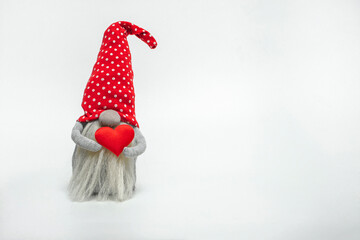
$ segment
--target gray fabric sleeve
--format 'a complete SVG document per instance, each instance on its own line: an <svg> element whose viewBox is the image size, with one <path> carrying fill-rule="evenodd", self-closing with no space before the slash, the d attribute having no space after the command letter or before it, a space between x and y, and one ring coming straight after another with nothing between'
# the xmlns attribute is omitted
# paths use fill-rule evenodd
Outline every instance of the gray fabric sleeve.
<svg viewBox="0 0 360 240"><path fill-rule="evenodd" d="M146 148L146 142L144 137L139 129L139 128L134 127L135 135L135 145L132 147L125 147L123 151L123 152L126 157L136 157L140 155L145 152Z"/></svg>
<svg viewBox="0 0 360 240"><path fill-rule="evenodd" d="M71 138L76 144L78 146L82 148L92 152L96 152L100 150L102 147L101 145L94 141L82 135L83 127L81 123L80 122L76 122L72 130Z"/></svg>

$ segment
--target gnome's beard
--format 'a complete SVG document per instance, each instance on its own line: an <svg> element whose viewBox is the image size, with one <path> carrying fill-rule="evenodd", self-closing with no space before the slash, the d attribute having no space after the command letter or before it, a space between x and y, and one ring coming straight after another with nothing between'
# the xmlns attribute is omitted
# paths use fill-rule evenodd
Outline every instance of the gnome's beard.
<svg viewBox="0 0 360 240"><path fill-rule="evenodd" d="M132 197L135 186L136 177L135 168L135 164L136 158L127 158L122 154L118 157L113 153L103 147L99 152L91 152L76 146L73 157L73 174L69 186L70 197L76 201L84 201L93 199L100 200L113 200L122 201ZM97 129L101 127L98 121L94 121L89 123L88 123L82 133L86 137L94 140L94 136Z"/></svg>

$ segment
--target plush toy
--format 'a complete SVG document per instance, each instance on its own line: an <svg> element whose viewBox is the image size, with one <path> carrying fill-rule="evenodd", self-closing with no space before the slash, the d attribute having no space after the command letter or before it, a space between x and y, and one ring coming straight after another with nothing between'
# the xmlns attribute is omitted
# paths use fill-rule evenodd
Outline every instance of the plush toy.
<svg viewBox="0 0 360 240"><path fill-rule="evenodd" d="M73 174L69 186L69 193L72 200L79 201L84 201L93 199L122 201L131 198L135 189L136 173L135 165L137 157L145 151L146 143L137 123L135 112L135 98L133 82L133 74L131 62L131 56L127 40L127 35L135 35L143 41L151 48L155 48L157 43L150 33L131 23L122 21L111 24L105 31L100 51L84 92L82 104L84 115L79 118L73 128L71 136L76 145L73 155L72 164Z"/></svg>

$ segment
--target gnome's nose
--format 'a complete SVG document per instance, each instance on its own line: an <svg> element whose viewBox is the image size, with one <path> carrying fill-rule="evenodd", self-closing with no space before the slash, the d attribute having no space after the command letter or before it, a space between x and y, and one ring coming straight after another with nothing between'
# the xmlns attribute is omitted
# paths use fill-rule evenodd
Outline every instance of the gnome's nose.
<svg viewBox="0 0 360 240"><path fill-rule="evenodd" d="M106 110L102 112L99 117L99 121L102 126L115 127L119 125L121 121L121 117L120 116L116 111L112 110Z"/></svg>

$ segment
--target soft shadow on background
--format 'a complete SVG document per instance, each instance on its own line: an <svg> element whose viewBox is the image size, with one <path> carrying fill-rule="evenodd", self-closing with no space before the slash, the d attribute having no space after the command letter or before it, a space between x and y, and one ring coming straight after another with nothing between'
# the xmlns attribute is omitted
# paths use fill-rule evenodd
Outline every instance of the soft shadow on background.
<svg viewBox="0 0 360 240"><path fill-rule="evenodd" d="M360 139L360 94L360 5L358 1L149 1L4 1L0 1L0 108L1 112L0 191L0 239L215 239L282 239L351 240L360 239ZM67 199L66 186L71 175L71 158L74 145L70 138L71 127L82 113L81 104L82 94L99 50L104 31L112 22L126 20L145 28L158 40L158 49L152 50L134 36L128 37L133 59L137 119L148 143L147 152L138 158L138 189L133 199L122 203L106 202L73 203Z"/></svg>

